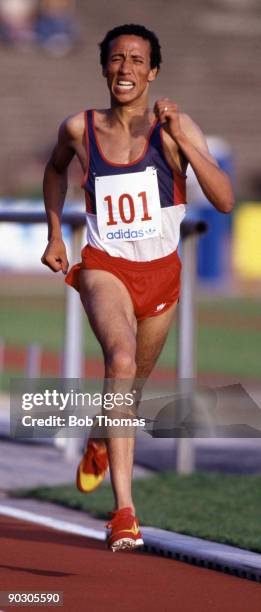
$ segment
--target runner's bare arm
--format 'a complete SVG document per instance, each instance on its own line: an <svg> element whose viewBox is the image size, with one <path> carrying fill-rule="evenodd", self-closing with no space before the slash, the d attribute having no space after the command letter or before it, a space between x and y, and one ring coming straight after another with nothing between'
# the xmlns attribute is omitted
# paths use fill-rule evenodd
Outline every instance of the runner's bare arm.
<svg viewBox="0 0 261 612"><path fill-rule="evenodd" d="M177 105L172 102L168 99L164 99L157 102L155 106L155 111L167 132L176 143L183 155L191 166L205 195L215 208L221 212L228 213L232 210L234 203L234 198L233 191L230 179L227 174L220 169L215 159L210 155L205 137L200 129L192 120L188 115L178 112Z"/></svg>
<svg viewBox="0 0 261 612"><path fill-rule="evenodd" d="M58 135L58 141L45 168L43 185L44 199L48 224L48 245L41 259L42 263L46 265L56 272L61 270L66 274L69 264L67 258L66 249L62 239L61 226L61 219L67 188L67 175L68 167L75 154L75 145L78 137L77 128L75 117L70 117L61 124Z"/></svg>

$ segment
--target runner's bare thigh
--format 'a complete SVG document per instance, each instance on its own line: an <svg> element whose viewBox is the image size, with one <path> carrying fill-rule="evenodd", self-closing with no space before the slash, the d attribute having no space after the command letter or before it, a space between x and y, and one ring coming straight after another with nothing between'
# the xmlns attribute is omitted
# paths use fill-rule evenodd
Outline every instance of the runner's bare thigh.
<svg viewBox="0 0 261 612"><path fill-rule="evenodd" d="M80 291L81 299L89 320L91 326L106 356L110 354L116 346L120 345L122 349L136 352L136 339L137 323L134 313L132 301L127 289L119 279L109 272L101 270L81 270L80 275Z"/></svg>

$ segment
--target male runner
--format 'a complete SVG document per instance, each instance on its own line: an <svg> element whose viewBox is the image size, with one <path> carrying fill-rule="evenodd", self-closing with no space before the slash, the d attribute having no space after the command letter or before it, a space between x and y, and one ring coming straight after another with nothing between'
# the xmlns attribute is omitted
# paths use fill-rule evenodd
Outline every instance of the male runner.
<svg viewBox="0 0 261 612"><path fill-rule="evenodd" d="M65 280L77 289L93 330L103 350L106 382L105 389L114 392L124 386L124 391L139 387L150 374L163 346L172 321L179 295L180 263L177 253L181 222L185 214L185 172L189 162L207 198L219 212L229 213L233 206L233 195L230 180L211 156L201 129L168 98L158 99L152 111L148 104L149 87L156 77L161 63L160 44L154 33L139 25L123 25L108 32L100 46L102 70L110 93L110 108L83 112L66 119L60 127L58 141L47 164L44 179L44 195L49 228L48 245L41 261L53 270L67 273L69 265L61 233L61 215L67 188L67 168L76 153L84 174L82 185L85 191L87 216L87 245L82 252L82 263L72 267ZM116 506L109 525L108 543L111 549L132 548L143 544L131 494L131 482L134 446L134 437L113 437L107 431L107 441L96 439L93 432L77 472L77 485L80 490L90 492L100 484L109 465Z"/></svg>

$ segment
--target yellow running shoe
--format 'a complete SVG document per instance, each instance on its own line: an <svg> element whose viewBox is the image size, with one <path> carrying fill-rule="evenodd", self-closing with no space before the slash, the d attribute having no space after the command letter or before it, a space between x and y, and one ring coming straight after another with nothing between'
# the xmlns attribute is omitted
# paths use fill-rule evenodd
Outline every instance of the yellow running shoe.
<svg viewBox="0 0 261 612"><path fill-rule="evenodd" d="M104 478L109 466L106 446L103 440L95 440L91 438L88 441L86 449L80 462L77 469L76 484L77 488L82 492L86 493L90 493L96 489L100 485Z"/></svg>

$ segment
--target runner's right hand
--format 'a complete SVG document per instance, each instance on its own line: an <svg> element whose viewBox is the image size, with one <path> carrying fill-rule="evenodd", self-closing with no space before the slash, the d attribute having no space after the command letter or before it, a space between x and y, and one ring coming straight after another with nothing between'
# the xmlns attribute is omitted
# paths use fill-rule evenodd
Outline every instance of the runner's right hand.
<svg viewBox="0 0 261 612"><path fill-rule="evenodd" d="M49 241L47 246L41 259L41 262L45 265L49 267L52 271L57 272L62 271L65 275L68 271L69 263L67 257L66 248L64 243L62 239L58 238L54 238Z"/></svg>

